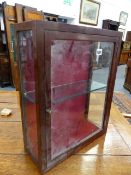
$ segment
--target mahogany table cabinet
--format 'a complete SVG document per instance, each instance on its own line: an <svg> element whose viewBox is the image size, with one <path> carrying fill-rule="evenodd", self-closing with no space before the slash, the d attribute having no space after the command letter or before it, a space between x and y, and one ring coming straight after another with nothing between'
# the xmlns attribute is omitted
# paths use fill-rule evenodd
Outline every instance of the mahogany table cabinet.
<svg viewBox="0 0 131 175"><path fill-rule="evenodd" d="M21 87L21 103L23 128L25 149L36 163L41 171L42 172L46 172L79 149L105 133L107 128L111 104L112 97L115 78L119 55L121 42L121 33L119 32L99 29L82 27L78 26L51 22L30 21L30 22L21 23L15 25L16 37L17 54L19 62Z"/></svg>

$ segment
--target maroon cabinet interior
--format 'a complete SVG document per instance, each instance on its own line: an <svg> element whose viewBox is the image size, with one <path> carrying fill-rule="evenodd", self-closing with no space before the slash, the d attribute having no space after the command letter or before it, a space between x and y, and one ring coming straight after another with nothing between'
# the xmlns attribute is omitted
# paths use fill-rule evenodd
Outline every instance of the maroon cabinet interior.
<svg viewBox="0 0 131 175"><path fill-rule="evenodd" d="M90 28L56 23L35 21L22 23L15 26L16 32L16 42L18 59L20 72L21 92L21 103L22 119L24 138L25 149L36 163L41 171L41 172L45 172L78 150L86 144L91 142L98 137L106 132L109 116L114 85L115 78L119 55L121 40L121 32Z"/></svg>

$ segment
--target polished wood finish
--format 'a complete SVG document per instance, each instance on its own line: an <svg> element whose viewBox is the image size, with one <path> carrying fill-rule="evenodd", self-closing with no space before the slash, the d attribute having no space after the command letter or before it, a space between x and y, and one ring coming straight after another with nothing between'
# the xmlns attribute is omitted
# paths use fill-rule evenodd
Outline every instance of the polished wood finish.
<svg viewBox="0 0 131 175"><path fill-rule="evenodd" d="M15 3L15 7L16 15L17 23L23 22L24 21L23 16L23 5Z"/></svg>
<svg viewBox="0 0 131 175"><path fill-rule="evenodd" d="M23 10L25 8L29 9L28 8L33 10L36 11L37 11L37 8L34 8L27 6L21 4L15 3L15 7L16 13L17 23L20 23L24 21L24 17Z"/></svg>
<svg viewBox="0 0 131 175"><path fill-rule="evenodd" d="M38 161L37 163L41 171L46 171L56 164L69 156L89 142L91 142L99 136L106 132L109 118L110 110L114 84L120 49L121 39L122 35L120 32L116 32L107 30L98 30L100 29L82 27L70 25L61 24L48 22L33 21L19 24L16 24L16 39L18 39L17 32L18 31L25 31L32 30L32 34L34 46L33 55L35 62L35 68L36 92L35 97L36 95L37 109L37 119L36 124L37 122L38 142ZM50 127L51 122L51 118L49 114L47 114L46 109L50 108L50 100L51 95L49 90L45 89L50 87L50 61L51 63L50 56L50 49L51 41L55 39L60 39L86 40L112 42L115 44L114 52L112 61L111 65L110 74L108 81L107 93L106 96L104 113L103 115L104 117L102 129L92 137L86 140L79 145L64 153L55 159L51 161L50 158L50 139L51 125ZM28 153L29 152L32 157L32 155L28 148L26 144L28 139L26 131L27 130L26 126L26 122L24 114L24 105L22 100L23 98L23 90L21 85L21 107L22 111L23 127L25 143L25 147ZM18 40L17 41L17 46L18 56L20 55L19 50L18 44ZM22 74L19 76L22 78ZM20 63L19 61L19 66L21 66ZM49 155L48 160L46 159ZM44 96L46 92L46 97ZM44 69L43 67L44 64Z"/></svg>
<svg viewBox="0 0 131 175"><path fill-rule="evenodd" d="M102 136L94 141L90 144L85 147L79 152L76 153L69 158L65 161L58 165L50 171L45 174L50 175L68 175L66 174L75 175L88 175L86 174L95 175L108 175L110 174L115 175L119 174L126 175L130 175L131 173L131 127L127 121L118 110L116 106L112 104L109 123L108 127L107 134ZM13 175L27 174L36 175L40 175L39 171L35 165L24 150L22 136L22 130L21 121L18 113L20 110L19 100L19 96L18 92L6 92L2 91L4 92L0 92L0 106L3 106L3 101L6 106L7 106L13 110L13 113L15 108L16 113L8 117L4 117L4 118L0 116L0 130L1 132L0 145L2 145L0 148L0 175L6 175L8 174ZM104 98L101 95L100 99Z"/></svg>
<svg viewBox="0 0 131 175"><path fill-rule="evenodd" d="M127 70L125 79L124 86L128 91L129 89L130 94L131 92L131 59L128 59L127 64Z"/></svg>
<svg viewBox="0 0 131 175"><path fill-rule="evenodd" d="M24 21L28 21L37 20L44 20L44 13L36 10L34 10L30 8L24 8L23 11L24 17Z"/></svg>
<svg viewBox="0 0 131 175"><path fill-rule="evenodd" d="M120 55L120 59L119 64L127 64L128 59L131 57L131 50L122 50Z"/></svg>

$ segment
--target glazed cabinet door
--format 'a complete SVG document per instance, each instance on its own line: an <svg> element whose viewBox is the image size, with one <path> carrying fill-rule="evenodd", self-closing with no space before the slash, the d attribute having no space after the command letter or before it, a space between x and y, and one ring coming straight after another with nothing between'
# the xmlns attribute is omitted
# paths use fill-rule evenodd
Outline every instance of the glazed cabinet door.
<svg viewBox="0 0 131 175"><path fill-rule="evenodd" d="M46 136L47 144L46 142L47 150L47 167L51 166L64 157L68 155L68 153L79 145L81 145L99 133L103 131L103 125L105 118L105 106L108 101L106 94L107 86L109 79L110 67L112 62L114 47L114 41L107 37L100 37L97 40L97 36L90 36L82 34L75 33L59 32L53 32L45 32L45 61L46 69L45 67L46 77L46 117L47 127Z"/></svg>

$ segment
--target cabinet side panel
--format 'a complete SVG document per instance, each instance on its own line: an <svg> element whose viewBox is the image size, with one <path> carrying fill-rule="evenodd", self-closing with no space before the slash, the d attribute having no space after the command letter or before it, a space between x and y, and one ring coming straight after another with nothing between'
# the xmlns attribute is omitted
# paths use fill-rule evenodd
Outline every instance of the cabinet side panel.
<svg viewBox="0 0 131 175"><path fill-rule="evenodd" d="M32 32L33 31L29 30L27 31L18 32L18 37L19 41L18 46L19 44L20 62L20 68L21 76L20 74L21 80L21 84L22 104L22 120L24 120L23 124L24 124L25 131L25 135L24 135L26 142L26 148L27 150L37 162L38 158L38 144L37 131L36 112L36 106L35 87L35 69L34 71L35 64L34 66L33 49Z"/></svg>

